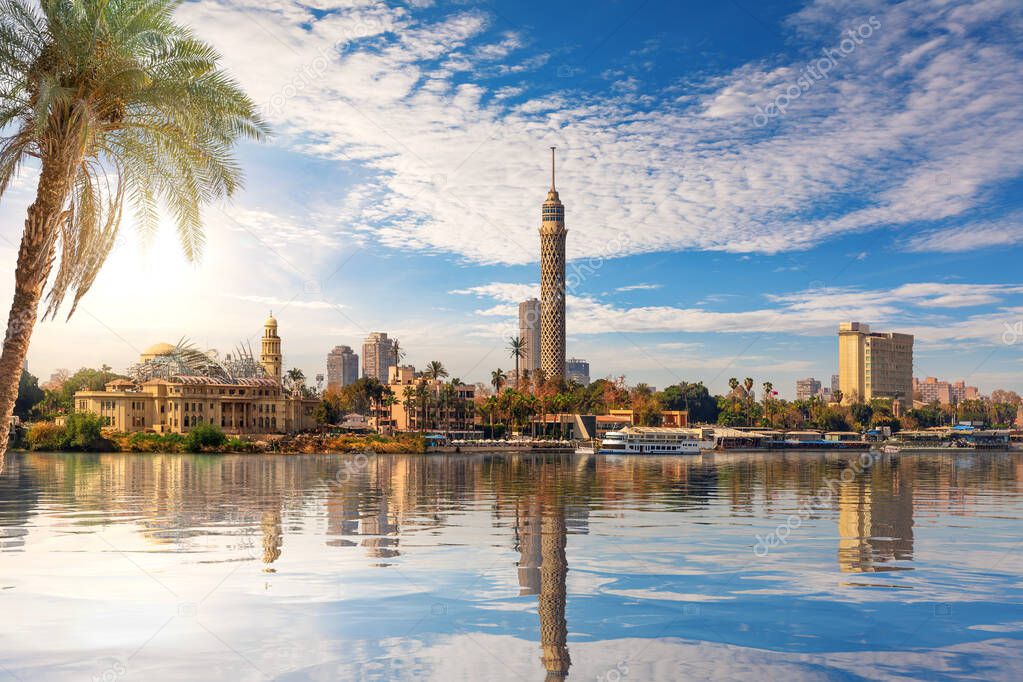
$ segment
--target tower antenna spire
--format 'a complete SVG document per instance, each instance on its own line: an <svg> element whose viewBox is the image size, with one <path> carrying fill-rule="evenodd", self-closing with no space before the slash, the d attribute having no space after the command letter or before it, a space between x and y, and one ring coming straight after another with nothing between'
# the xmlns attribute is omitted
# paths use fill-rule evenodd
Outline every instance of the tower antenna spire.
<svg viewBox="0 0 1023 682"><path fill-rule="evenodd" d="M551 145L551 173L552 175L551 190L555 190L555 153L556 147Z"/></svg>

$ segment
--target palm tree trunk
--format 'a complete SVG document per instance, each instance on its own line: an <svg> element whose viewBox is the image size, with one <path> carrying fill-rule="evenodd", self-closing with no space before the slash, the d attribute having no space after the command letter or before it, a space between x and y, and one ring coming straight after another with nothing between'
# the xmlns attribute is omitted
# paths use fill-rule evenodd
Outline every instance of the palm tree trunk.
<svg viewBox="0 0 1023 682"><path fill-rule="evenodd" d="M38 184L36 199L29 208L21 241L15 273L15 291L9 314L7 330L0 359L0 457L6 452L9 438L9 425L17 395L21 375L33 329L37 319L39 303L54 260L58 228L76 164L45 159ZM4 461L0 459L0 472L4 467Z"/></svg>

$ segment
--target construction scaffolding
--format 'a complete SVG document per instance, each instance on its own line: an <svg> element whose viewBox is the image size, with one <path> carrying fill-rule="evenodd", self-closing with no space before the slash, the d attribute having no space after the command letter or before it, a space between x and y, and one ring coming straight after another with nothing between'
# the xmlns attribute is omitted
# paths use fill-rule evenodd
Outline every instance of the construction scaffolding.
<svg viewBox="0 0 1023 682"><path fill-rule="evenodd" d="M240 380L266 377L264 369L257 361L250 346L240 343L233 354L227 354L222 361L215 349L202 351L186 338L182 338L172 350L136 363L130 366L127 371L128 376L137 384L156 379L168 379L185 376L205 377L221 383L236 383Z"/></svg>

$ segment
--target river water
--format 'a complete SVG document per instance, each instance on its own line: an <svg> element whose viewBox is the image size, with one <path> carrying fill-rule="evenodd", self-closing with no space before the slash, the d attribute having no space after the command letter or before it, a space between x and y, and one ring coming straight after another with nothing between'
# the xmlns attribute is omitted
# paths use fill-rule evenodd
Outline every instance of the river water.
<svg viewBox="0 0 1023 682"><path fill-rule="evenodd" d="M313 679L518 680L790 679L1023 679L1023 453L876 456L772 453L706 455L692 458L498 455L406 456L244 456L11 454L0 483L0 679L201 680Z"/></svg>

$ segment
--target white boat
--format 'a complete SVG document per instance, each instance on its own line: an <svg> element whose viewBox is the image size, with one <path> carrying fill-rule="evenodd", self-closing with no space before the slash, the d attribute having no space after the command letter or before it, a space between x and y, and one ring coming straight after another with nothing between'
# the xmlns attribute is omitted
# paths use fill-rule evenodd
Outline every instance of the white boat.
<svg viewBox="0 0 1023 682"><path fill-rule="evenodd" d="M632 454L643 455L693 455L701 453L700 441L696 440L688 431L681 429L653 427L628 427L622 430L606 432L598 454L628 455Z"/></svg>
<svg viewBox="0 0 1023 682"><path fill-rule="evenodd" d="M897 446L891 445L885 445L880 448L881 452L885 454L896 454L900 453L901 449Z"/></svg>

